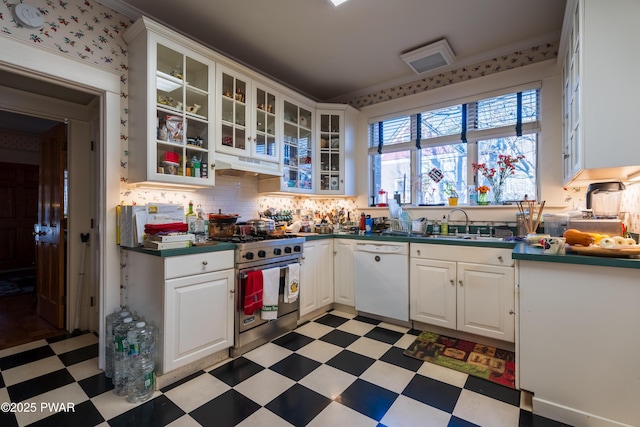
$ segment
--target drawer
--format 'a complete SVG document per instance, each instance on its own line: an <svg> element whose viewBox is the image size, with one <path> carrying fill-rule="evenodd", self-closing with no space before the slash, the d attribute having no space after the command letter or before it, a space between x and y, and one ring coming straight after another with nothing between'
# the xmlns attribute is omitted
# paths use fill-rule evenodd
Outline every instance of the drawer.
<svg viewBox="0 0 640 427"><path fill-rule="evenodd" d="M448 261L475 263L479 264L511 267L515 265L512 256L513 249L465 246L445 245L431 244L411 243L410 248L410 258L417 258Z"/></svg>
<svg viewBox="0 0 640 427"><path fill-rule="evenodd" d="M169 279L174 278L198 274L208 273L226 269L234 268L234 251L230 250L228 251L223 251L202 253L189 255L185 255L165 258L165 279Z"/></svg>

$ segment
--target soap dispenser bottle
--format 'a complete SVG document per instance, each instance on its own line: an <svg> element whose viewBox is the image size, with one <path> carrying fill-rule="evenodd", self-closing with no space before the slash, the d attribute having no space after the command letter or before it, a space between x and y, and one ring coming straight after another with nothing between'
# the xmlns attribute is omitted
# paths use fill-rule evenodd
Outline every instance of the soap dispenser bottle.
<svg viewBox="0 0 640 427"><path fill-rule="evenodd" d="M441 234L443 235L447 235L449 232L447 219L445 215L444 214L441 223Z"/></svg>

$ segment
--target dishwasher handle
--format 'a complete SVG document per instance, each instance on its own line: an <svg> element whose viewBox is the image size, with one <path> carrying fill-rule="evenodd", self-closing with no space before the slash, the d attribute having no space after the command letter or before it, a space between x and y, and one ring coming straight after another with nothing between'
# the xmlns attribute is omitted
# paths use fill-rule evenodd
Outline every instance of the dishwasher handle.
<svg viewBox="0 0 640 427"><path fill-rule="evenodd" d="M356 244L355 250L359 252L364 252L380 254L399 254L404 255L408 254L408 245L404 245L400 244L396 245L392 244L370 244L372 243L360 244Z"/></svg>

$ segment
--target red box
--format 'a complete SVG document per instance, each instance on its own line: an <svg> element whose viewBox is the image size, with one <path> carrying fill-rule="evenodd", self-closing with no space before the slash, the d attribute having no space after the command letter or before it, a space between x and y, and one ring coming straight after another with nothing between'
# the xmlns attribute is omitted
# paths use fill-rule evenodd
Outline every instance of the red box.
<svg viewBox="0 0 640 427"><path fill-rule="evenodd" d="M171 152L167 152L166 151L164 160L168 162L179 163L179 156L177 153Z"/></svg>

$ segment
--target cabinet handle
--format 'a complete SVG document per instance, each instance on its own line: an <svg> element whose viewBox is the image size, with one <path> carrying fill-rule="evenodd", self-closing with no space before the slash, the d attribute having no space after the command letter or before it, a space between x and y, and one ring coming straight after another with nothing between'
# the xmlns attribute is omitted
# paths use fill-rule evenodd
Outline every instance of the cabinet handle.
<svg viewBox="0 0 640 427"><path fill-rule="evenodd" d="M567 153L564 153L563 155L563 159L566 159L570 157L571 156Z"/></svg>
<svg viewBox="0 0 640 427"><path fill-rule="evenodd" d="M460 286L463 286L463 282L464 281L460 280L459 281Z"/></svg>
<svg viewBox="0 0 640 427"><path fill-rule="evenodd" d="M503 262L503 257L502 256L498 256L498 260L501 262Z"/></svg>
<svg viewBox="0 0 640 427"><path fill-rule="evenodd" d="M515 313L513 310L509 310L509 314L512 315L516 314Z"/></svg>
<svg viewBox="0 0 640 427"><path fill-rule="evenodd" d="M204 266L208 265L208 261L204 261L202 262L203 266Z"/></svg>
<svg viewBox="0 0 640 427"><path fill-rule="evenodd" d="M376 262L380 262L381 259L380 256L376 255L374 258L374 259Z"/></svg>
<svg viewBox="0 0 640 427"><path fill-rule="evenodd" d="M450 279L450 284L452 285L456 284L455 283L453 279Z"/></svg>
<svg viewBox="0 0 640 427"><path fill-rule="evenodd" d="M421 250L419 248L417 251L418 256L419 255L421 254Z"/></svg>
<svg viewBox="0 0 640 427"><path fill-rule="evenodd" d="M233 294L235 293L235 289L233 289L229 291L232 295Z"/></svg>

